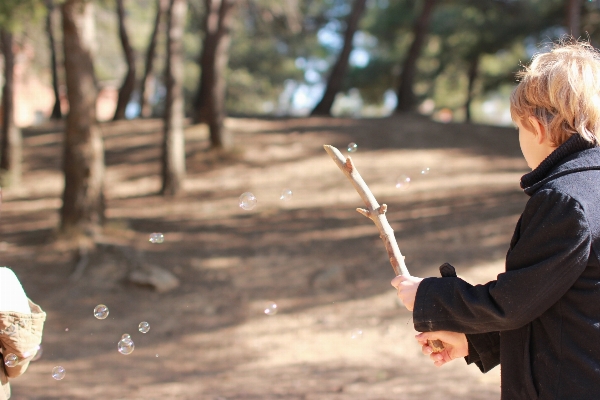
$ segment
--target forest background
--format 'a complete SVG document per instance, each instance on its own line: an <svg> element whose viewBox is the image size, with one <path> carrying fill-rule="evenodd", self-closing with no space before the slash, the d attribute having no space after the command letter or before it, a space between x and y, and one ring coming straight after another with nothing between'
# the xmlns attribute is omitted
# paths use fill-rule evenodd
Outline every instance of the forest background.
<svg viewBox="0 0 600 400"><path fill-rule="evenodd" d="M332 233L355 225L354 217L327 209L353 203L355 193L339 194L349 184L333 173L339 185L310 169L321 146L329 141L345 149L350 142L359 143L356 156L378 184L393 174L395 189L403 185L391 168L414 169L412 188L397 205L413 209L398 217L398 225L414 223L411 237L404 237L415 257L412 265L419 274L452 254L461 234L474 240L458 258L472 258L470 274L491 279L510 229L505 226L523 203L506 178L523 171L515 136L492 126L512 126L506 100L515 84L515 72L537 52L548 50L550 43L568 33L600 45L600 0L63 0L1 0L0 5L1 93L0 116L0 178L3 189L1 252L23 280L27 292L49 310L46 357L38 365L79 362L79 383L68 390L53 386L51 398L87 398L91 386L105 397L149 398L140 385L123 376L124 363L109 379L121 379L122 386L107 387L86 377L84 363L104 363L99 352L70 351L59 333L65 324L78 324L79 306L102 303L107 294L141 313L155 301L164 302L163 319L202 285L204 298L192 301L200 311L192 326L211 335L196 339L219 349L239 340L229 327L251 328L243 323L268 293L297 315L285 325L293 331L304 317L315 332L334 331L330 317L305 317L300 311L353 299L372 299L328 312L351 318L352 310L362 312L375 304L390 304L380 284L387 274L349 268L356 260L296 265L302 285L286 289L269 278L285 259L305 252L313 262L358 247L376 232ZM344 398L344 392L355 390L348 398L401 398L390 365L357 377L351 368L312 369L308 377L294 367L282 373L283 389L274 389L256 377L256 393L251 396L242 388L248 373L239 381L223 372L234 368L233 353L224 349L210 361L222 366L186 370L189 375L216 374L223 386L178 386L174 395L167 384L153 389L183 398ZM294 186L294 203L263 202L263 212L238 209L237 198L243 191L268 192ZM49 388L26 376L18 398L39 398ZM154 347L188 333L155 328ZM165 232L165 244L160 250L138 241L151 232ZM177 365L160 375L148 374L156 382L183 382ZM301 251L285 239L303 234L312 239ZM494 398L496 379L482 383L481 398ZM385 305L382 314L372 315L366 325L378 326L391 317ZM263 262L244 270L246 284L233 272L239 263L253 265L252 256ZM465 395L457 387L436 384L448 397ZM405 331L397 323L381 328L383 337ZM320 248L324 231L341 242ZM405 398L424 398L421 382ZM437 164L439 175L414 180ZM436 256L427 252L427 243L438 239ZM465 204L457 200L467 193L477 200ZM492 193L506 200L498 211ZM459 229L454 239L440 226ZM464 167L474 176L460 182ZM208 244L184 243L191 236ZM78 301L65 307L68 296L77 296ZM272 244L261 252L258 239ZM464 212L463 226L455 218ZM489 156L477 159L476 150ZM479 166L476 174L466 164Z"/></svg>

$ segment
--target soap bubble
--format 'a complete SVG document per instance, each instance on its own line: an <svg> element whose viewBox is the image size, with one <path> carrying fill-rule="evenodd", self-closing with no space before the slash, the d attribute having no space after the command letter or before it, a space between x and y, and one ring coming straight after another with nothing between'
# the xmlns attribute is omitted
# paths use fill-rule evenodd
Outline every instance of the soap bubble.
<svg viewBox="0 0 600 400"><path fill-rule="evenodd" d="M98 304L94 309L94 316L98 319L106 319L109 314L109 309L103 304Z"/></svg>
<svg viewBox="0 0 600 400"><path fill-rule="evenodd" d="M164 235L161 233L152 233L151 235L150 233L149 241L152 243L159 244L164 242Z"/></svg>
<svg viewBox="0 0 600 400"><path fill-rule="evenodd" d="M293 194L291 190L289 189L284 189L281 194L280 199L280 200L287 201L291 199Z"/></svg>
<svg viewBox="0 0 600 400"><path fill-rule="evenodd" d="M18 364L19 360L17 356L15 354L11 353L10 353L6 355L5 360L5 365L8 367L14 367Z"/></svg>
<svg viewBox="0 0 600 400"><path fill-rule="evenodd" d="M34 351L36 351L35 354L31 360L31 363L40 359L43 353L43 349L41 345L37 345Z"/></svg>
<svg viewBox="0 0 600 400"><path fill-rule="evenodd" d="M249 192L245 192L240 196L239 201L239 207L245 210L253 210L257 203L257 199L256 198L253 194Z"/></svg>
<svg viewBox="0 0 600 400"><path fill-rule="evenodd" d="M360 329L355 329L355 330L351 332L351 339L362 339L363 335L363 331Z"/></svg>
<svg viewBox="0 0 600 400"><path fill-rule="evenodd" d="M147 333L150 329L150 324L147 322L141 322L139 325L139 331L142 333Z"/></svg>
<svg viewBox="0 0 600 400"><path fill-rule="evenodd" d="M357 150L358 145L356 143L352 142L350 143L349 143L347 147L347 151L353 153L351 152L356 152Z"/></svg>
<svg viewBox="0 0 600 400"><path fill-rule="evenodd" d="M128 334L126 333L122 335L121 339L129 339L132 337Z"/></svg>
<svg viewBox="0 0 600 400"><path fill-rule="evenodd" d="M410 184L411 180L411 178L405 175L402 175L398 177L396 181L396 188L401 189L403 190L408 188Z"/></svg>
<svg viewBox="0 0 600 400"><path fill-rule="evenodd" d="M53 379L57 380L61 380L65 377L66 373L66 371L64 367L60 366L55 366L52 370L52 375Z"/></svg>
<svg viewBox="0 0 600 400"><path fill-rule="evenodd" d="M118 351L122 354L127 355L132 353L134 349L134 342L128 337L126 337L121 339L118 343Z"/></svg>
<svg viewBox="0 0 600 400"><path fill-rule="evenodd" d="M277 314L278 309L277 308L277 304L273 302L271 302L267 304L264 310L264 313L269 316L273 316L273 315Z"/></svg>
<svg viewBox="0 0 600 400"><path fill-rule="evenodd" d="M429 167L425 167L423 168L422 168L420 173L423 175L425 175L429 174L430 170L430 168Z"/></svg>

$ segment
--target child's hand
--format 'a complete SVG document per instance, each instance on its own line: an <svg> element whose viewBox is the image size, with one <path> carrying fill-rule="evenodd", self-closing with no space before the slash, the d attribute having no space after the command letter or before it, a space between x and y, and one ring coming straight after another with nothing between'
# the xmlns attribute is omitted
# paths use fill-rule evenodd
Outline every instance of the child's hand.
<svg viewBox="0 0 600 400"><path fill-rule="evenodd" d="M435 366L439 367L457 358L461 358L468 355L468 343L465 334L447 331L437 331L435 332L427 332L421 333L415 336L417 340L422 347L422 351L424 355L429 355ZM433 353L432 349L428 344L428 340L439 340L443 342L444 350L438 353Z"/></svg>
<svg viewBox="0 0 600 400"><path fill-rule="evenodd" d="M423 278L421 278L410 276L406 276L399 275L394 278L391 282L392 286L393 286L398 290L397 295L398 297L409 311L413 311L415 299L418 287Z"/></svg>

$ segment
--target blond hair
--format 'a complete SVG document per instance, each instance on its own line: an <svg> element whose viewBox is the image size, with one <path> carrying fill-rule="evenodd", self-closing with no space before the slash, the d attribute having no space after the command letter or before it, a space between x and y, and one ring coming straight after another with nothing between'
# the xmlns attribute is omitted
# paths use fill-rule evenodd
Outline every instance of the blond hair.
<svg viewBox="0 0 600 400"><path fill-rule="evenodd" d="M599 144L600 140L600 53L588 43L566 38L555 44L550 52L535 55L530 65L516 75L521 80L510 97L510 108L512 119L519 122L527 128L531 128L528 117L533 116L543 124L553 145L559 146L574 134L578 133L589 142Z"/></svg>

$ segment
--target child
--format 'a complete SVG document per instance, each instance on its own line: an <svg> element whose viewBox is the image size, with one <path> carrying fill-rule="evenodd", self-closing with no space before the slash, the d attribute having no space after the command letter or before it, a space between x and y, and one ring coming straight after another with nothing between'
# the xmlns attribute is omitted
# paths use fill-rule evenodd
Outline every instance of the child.
<svg viewBox="0 0 600 400"><path fill-rule="evenodd" d="M446 272L443 278L396 277L392 282L405 306L412 311L415 329L421 332L417 337L424 354L429 354L437 367L462 356L485 372L501 364L501 399L600 399L600 146L600 54L588 44L569 40L555 45L551 52L534 56L531 65L518 74L521 79L510 100L512 118L518 127L521 150L532 171L521 178L521 187L530 198L518 222L506 257L505 272L487 284L474 286ZM434 354L427 339L444 341L445 350Z"/></svg>
<svg viewBox="0 0 600 400"><path fill-rule="evenodd" d="M2 387L0 391L0 400L10 399L10 389L8 378L14 378L24 373L32 358L36 355L41 342L43 326L46 316L39 306L29 300L15 274L8 268L0 267L0 341L1 351L0 380Z"/></svg>

